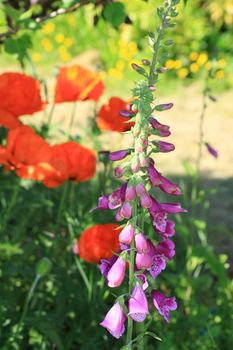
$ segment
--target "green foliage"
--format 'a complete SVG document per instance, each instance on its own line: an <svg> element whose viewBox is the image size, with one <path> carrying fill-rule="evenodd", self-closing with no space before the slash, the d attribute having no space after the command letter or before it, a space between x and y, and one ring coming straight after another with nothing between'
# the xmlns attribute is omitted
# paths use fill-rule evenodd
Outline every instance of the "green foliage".
<svg viewBox="0 0 233 350"><path fill-rule="evenodd" d="M117 27L125 21L126 14L125 10L125 6L121 2L118 2L114 3L107 3L107 4L104 9L103 14L106 21L110 23L115 27Z"/></svg>

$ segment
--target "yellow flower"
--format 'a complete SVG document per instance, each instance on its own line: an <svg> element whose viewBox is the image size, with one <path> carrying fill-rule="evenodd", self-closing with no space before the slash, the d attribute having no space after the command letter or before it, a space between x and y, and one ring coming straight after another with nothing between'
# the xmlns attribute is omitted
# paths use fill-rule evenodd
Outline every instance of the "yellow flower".
<svg viewBox="0 0 233 350"><path fill-rule="evenodd" d="M36 53L36 52L32 54L32 60L35 62L37 62L41 61L42 57L40 53Z"/></svg>
<svg viewBox="0 0 233 350"><path fill-rule="evenodd" d="M221 68L224 68L226 65L226 61L224 59L220 59L218 62L218 66Z"/></svg>
<svg viewBox="0 0 233 350"><path fill-rule="evenodd" d="M185 79L188 74L188 69L186 68L182 68L178 70L177 74L180 79Z"/></svg>
<svg viewBox="0 0 233 350"><path fill-rule="evenodd" d="M211 70L212 66L212 64L209 60L205 65L206 70Z"/></svg>
<svg viewBox="0 0 233 350"><path fill-rule="evenodd" d="M71 14L67 15L67 20L68 24L72 27L75 27L76 23L76 21L75 17Z"/></svg>
<svg viewBox="0 0 233 350"><path fill-rule="evenodd" d="M70 60L71 58L70 54L68 52L64 51L65 52L59 52L60 57L62 61L66 62Z"/></svg>
<svg viewBox="0 0 233 350"><path fill-rule="evenodd" d="M129 52L132 56L136 55L138 51L137 44L135 42L131 41L128 45L128 48Z"/></svg>
<svg viewBox="0 0 233 350"><path fill-rule="evenodd" d="M126 47L126 43L123 39L119 39L118 44L120 48L125 48Z"/></svg>
<svg viewBox="0 0 233 350"><path fill-rule="evenodd" d="M53 50L53 46L50 41L49 39L45 38L43 39L42 39L41 43L46 53L47 52L51 52Z"/></svg>
<svg viewBox="0 0 233 350"><path fill-rule="evenodd" d="M218 79L223 79L225 76L225 74L223 70L219 70L215 73L215 77Z"/></svg>
<svg viewBox="0 0 233 350"><path fill-rule="evenodd" d="M199 65L203 65L208 61L208 57L207 53L204 53L204 52L200 54L197 60L197 62Z"/></svg>
<svg viewBox="0 0 233 350"><path fill-rule="evenodd" d="M116 65L116 69L121 70L123 70L125 66L125 65L124 61L119 61L121 60L117 61Z"/></svg>
<svg viewBox="0 0 233 350"><path fill-rule="evenodd" d="M199 65L196 63L192 63L190 66L190 71L193 73L197 73L199 70Z"/></svg>
<svg viewBox="0 0 233 350"><path fill-rule="evenodd" d="M65 39L64 44L67 48L71 47L73 45L74 41L71 37L69 37Z"/></svg>
<svg viewBox="0 0 233 350"><path fill-rule="evenodd" d="M63 33L59 33L55 35L55 41L58 43L62 43L65 39L65 37Z"/></svg>
<svg viewBox="0 0 233 350"><path fill-rule="evenodd" d="M58 50L60 54L65 53L67 52L67 48L63 45L62 45L58 47Z"/></svg>
<svg viewBox="0 0 233 350"><path fill-rule="evenodd" d="M180 69L182 66L182 64L180 60L175 60L174 63L174 68L176 69Z"/></svg>
<svg viewBox="0 0 233 350"><path fill-rule="evenodd" d="M192 61L196 61L198 57L198 53L196 52L191 52L189 56L189 59Z"/></svg>
<svg viewBox="0 0 233 350"><path fill-rule="evenodd" d="M174 63L175 61L171 59L170 59L166 61L165 66L165 67L169 69L173 69L174 67Z"/></svg>
<svg viewBox="0 0 233 350"><path fill-rule="evenodd" d="M124 77L123 76L122 72L121 72L115 68L110 68L108 72L109 76L116 78L120 80Z"/></svg>
<svg viewBox="0 0 233 350"><path fill-rule="evenodd" d="M45 34L47 34L52 33L55 29L55 24L53 22L49 22L45 24L42 29Z"/></svg>

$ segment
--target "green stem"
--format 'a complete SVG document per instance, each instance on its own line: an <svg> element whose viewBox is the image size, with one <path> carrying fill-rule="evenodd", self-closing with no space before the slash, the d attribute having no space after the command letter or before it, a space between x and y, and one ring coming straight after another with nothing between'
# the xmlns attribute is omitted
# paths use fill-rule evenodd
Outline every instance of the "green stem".
<svg viewBox="0 0 233 350"><path fill-rule="evenodd" d="M155 67L157 63L158 56L160 45L161 39L162 41L163 31L165 30L166 18L172 6L170 3L163 16L163 19L160 27L159 28L157 39L154 45L154 48L153 55L150 67L149 78L149 86L152 85L153 85L153 79Z"/></svg>
<svg viewBox="0 0 233 350"><path fill-rule="evenodd" d="M207 102L206 87L203 91L203 99L202 110L200 115L199 124L199 140L198 153L196 165L197 176L199 177L200 173L201 162L202 158L202 154L204 142L204 119L207 107Z"/></svg>
<svg viewBox="0 0 233 350"><path fill-rule="evenodd" d="M73 104L73 107L71 115L70 123L68 129L68 136L70 137L74 121L76 112L76 108L77 104L75 101Z"/></svg>
<svg viewBox="0 0 233 350"><path fill-rule="evenodd" d="M55 108L56 104L55 106L55 102L53 102L53 103L50 110L47 123L47 127L49 130L49 126L51 125L52 118Z"/></svg>
<svg viewBox="0 0 233 350"><path fill-rule="evenodd" d="M55 227L55 231L56 233L59 228L60 222L62 218L64 206L67 196L69 186L69 182L67 180L66 183L64 185L62 194L58 211Z"/></svg>
<svg viewBox="0 0 233 350"><path fill-rule="evenodd" d="M21 327L24 321L28 311L29 305L35 290L37 285L39 281L41 276L40 275L36 275L34 280L27 295L23 308L23 309L19 322L17 326L16 332L13 338L12 342L15 340L13 339L17 339L18 335L21 330Z"/></svg>
<svg viewBox="0 0 233 350"><path fill-rule="evenodd" d="M129 271L129 295L131 295L134 285L134 276L135 256L135 241L133 238L130 248L130 252ZM126 344L130 344L132 340L133 330L133 320L129 315L128 318L127 333L126 340ZM137 203L135 200L133 203L133 204L132 226L136 229L137 211Z"/></svg>
<svg viewBox="0 0 233 350"><path fill-rule="evenodd" d="M92 293L92 289L86 274L80 261L78 257L75 256L75 263L82 278L87 289L88 293L88 301L90 302L91 297Z"/></svg>
<svg viewBox="0 0 233 350"><path fill-rule="evenodd" d="M20 186L18 181L14 187L10 201L5 213L5 214L2 221L1 229L2 233L5 229L7 224L10 217L11 212L16 203L20 188Z"/></svg>

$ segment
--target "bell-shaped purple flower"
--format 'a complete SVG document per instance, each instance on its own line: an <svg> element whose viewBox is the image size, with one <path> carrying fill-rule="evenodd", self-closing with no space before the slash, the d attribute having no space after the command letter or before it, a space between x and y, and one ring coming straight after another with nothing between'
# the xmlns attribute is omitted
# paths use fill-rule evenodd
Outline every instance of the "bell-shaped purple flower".
<svg viewBox="0 0 233 350"><path fill-rule="evenodd" d="M136 233L135 240L135 244L137 252L141 254L144 253L148 252L149 250L149 246L148 241L145 236L141 233L137 234Z"/></svg>
<svg viewBox="0 0 233 350"><path fill-rule="evenodd" d="M162 124L157 120L154 118L150 118L150 123L154 130L159 131L164 131L162 132L169 131L170 127L167 125Z"/></svg>
<svg viewBox="0 0 233 350"><path fill-rule="evenodd" d="M208 151L214 158L218 158L218 153L210 144L206 142L205 144Z"/></svg>
<svg viewBox="0 0 233 350"><path fill-rule="evenodd" d="M114 263L117 261L118 257L117 255L113 255L110 259L102 259L100 263L100 270L102 274L106 279L108 274L108 273Z"/></svg>
<svg viewBox="0 0 233 350"><path fill-rule="evenodd" d="M166 226L164 232L158 231L160 230L156 229L154 230L160 235L165 238L171 237L175 235L175 223L171 220L166 220Z"/></svg>
<svg viewBox="0 0 233 350"><path fill-rule="evenodd" d="M129 155L130 151L129 149L123 149L125 150L114 151L116 152L111 152L109 155L109 160L114 161L118 161L123 159L127 156Z"/></svg>
<svg viewBox="0 0 233 350"><path fill-rule="evenodd" d="M135 279L139 279L142 283L142 287L144 291L145 290L147 289L149 285L147 281L147 277L146 272L143 272L139 275L134 276L137 278Z"/></svg>
<svg viewBox="0 0 233 350"><path fill-rule="evenodd" d="M168 323L170 320L170 311L176 310L177 308L176 298L174 297L170 297L172 298L167 297L161 293L157 291L153 290L155 291L152 291L152 297L153 303L155 307L158 311L160 315L164 317L164 318Z"/></svg>
<svg viewBox="0 0 233 350"><path fill-rule="evenodd" d="M162 181L160 173L155 169L153 165L149 165L148 169L147 169L150 181L150 183L154 186L158 186L162 184Z"/></svg>
<svg viewBox="0 0 233 350"><path fill-rule="evenodd" d="M127 202L124 202L120 210L120 214L122 218L129 219L131 218L132 214L132 209L131 205Z"/></svg>
<svg viewBox="0 0 233 350"><path fill-rule="evenodd" d="M181 195L182 193L178 184L173 183L165 177L161 176L161 184L159 186L160 189L164 192L171 195Z"/></svg>
<svg viewBox="0 0 233 350"><path fill-rule="evenodd" d="M139 195L139 197L145 194L146 192L147 194L145 187L143 183L138 183L136 186L136 193L138 197Z"/></svg>
<svg viewBox="0 0 233 350"><path fill-rule="evenodd" d="M174 257L175 253L175 245L172 240L166 239L163 241L158 243L157 248L156 246L157 253L162 255L166 257L166 258L170 260Z"/></svg>
<svg viewBox="0 0 233 350"><path fill-rule="evenodd" d="M119 236L119 239L120 243L123 243L127 245L130 245L134 236L134 230L132 225L129 224L125 226L121 232Z"/></svg>
<svg viewBox="0 0 233 350"><path fill-rule="evenodd" d="M160 203L160 206L162 210L168 214L175 214L183 212L187 212L187 210L186 210L182 208L181 209L180 203Z"/></svg>
<svg viewBox="0 0 233 350"><path fill-rule="evenodd" d="M129 312L128 314L134 321L139 322L143 322L145 319L147 314L149 314L148 305L147 299L145 294L138 282L135 287L129 300L128 305Z"/></svg>
<svg viewBox="0 0 233 350"><path fill-rule="evenodd" d="M158 111L163 111L171 109L173 107L173 103L165 103L167 104L162 104L155 106L155 110Z"/></svg>
<svg viewBox="0 0 233 350"><path fill-rule="evenodd" d="M150 269L150 268L152 265L152 258L150 254L146 253L141 253L143 254L138 253L137 252L135 261L137 269L141 270L142 269Z"/></svg>
<svg viewBox="0 0 233 350"><path fill-rule="evenodd" d="M136 191L134 186L128 186L126 190L125 196L125 200L130 201L134 201L134 200L136 196Z"/></svg>
<svg viewBox="0 0 233 350"><path fill-rule="evenodd" d="M142 208L150 208L152 205L152 201L150 195L147 193L146 193L140 197L140 203Z"/></svg>
<svg viewBox="0 0 233 350"><path fill-rule="evenodd" d="M111 287L116 287L120 286L124 278L125 274L126 265L126 261L120 257L118 257L118 258L114 264L112 266L108 272L107 276L108 286Z"/></svg>
<svg viewBox="0 0 233 350"><path fill-rule="evenodd" d="M170 152L175 150L175 148L174 144L173 144L166 142L162 141L158 141L157 144L158 148L159 146L159 151L165 153Z"/></svg>
<svg viewBox="0 0 233 350"><path fill-rule="evenodd" d="M123 203L125 199L125 194L127 186L127 183L124 183L119 189L115 191L110 195L109 194L108 201L108 207L113 210L119 208Z"/></svg>
<svg viewBox="0 0 233 350"><path fill-rule="evenodd" d="M149 250L148 254L150 255L152 262L151 266L149 269L149 271L152 277L155 278L166 268L166 262L164 257L157 253L156 249L153 243L149 240L148 239L149 246Z"/></svg>
<svg viewBox="0 0 233 350"><path fill-rule="evenodd" d="M104 319L100 324L102 326L108 330L115 338L119 339L122 335L124 332L125 328L124 324L126 320L126 317L122 308L119 302L116 302L110 310L109 310Z"/></svg>

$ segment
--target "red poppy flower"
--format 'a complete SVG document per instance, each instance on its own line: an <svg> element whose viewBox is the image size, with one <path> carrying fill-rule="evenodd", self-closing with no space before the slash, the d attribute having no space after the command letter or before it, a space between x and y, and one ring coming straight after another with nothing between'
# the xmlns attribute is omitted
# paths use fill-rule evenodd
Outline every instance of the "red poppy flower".
<svg viewBox="0 0 233 350"><path fill-rule="evenodd" d="M120 111L124 110L129 111L128 104L129 103L125 101L120 98L116 97L112 97L108 102L108 103L103 105L100 109L97 119L97 124L100 130L104 131L109 130L115 131L122 132L130 130L134 123L129 123L127 122L131 119L120 116Z"/></svg>
<svg viewBox="0 0 233 350"><path fill-rule="evenodd" d="M39 111L43 109L45 104L41 99L40 92L40 85L38 81L32 77L26 75L21 73L10 72L8 73L4 73L0 75L0 108L3 115L3 111L15 117L18 117L23 115L32 114Z"/></svg>
<svg viewBox="0 0 233 350"><path fill-rule="evenodd" d="M88 100L93 100L98 101L99 97L100 97L104 90L104 85L101 79L99 74L90 71L85 68L78 65L74 65L70 67L61 67L58 74L56 87L55 94L55 102L57 103L74 101L81 100L81 101Z"/></svg>
<svg viewBox="0 0 233 350"><path fill-rule="evenodd" d="M120 251L119 239L119 235L121 231L118 224L111 223L109 224L101 224L95 225L86 230L82 233L80 238L78 242L78 252L81 258L88 262L95 263L99 263L101 259L108 259L112 257L114 253L116 253Z"/></svg>
<svg viewBox="0 0 233 350"><path fill-rule="evenodd" d="M20 126L21 124L19 120L13 115L5 110L1 108L0 109L0 126L2 126L8 129L12 129Z"/></svg>
<svg viewBox="0 0 233 350"><path fill-rule="evenodd" d="M6 153L5 160L4 164L6 169L11 170L15 170L18 176L26 179L41 180L47 175L47 172L52 170L49 164L51 157L51 152L50 147L46 141L40 136L36 134L34 130L28 126L20 126L20 127L9 131L7 138L7 145L5 149Z"/></svg>
<svg viewBox="0 0 233 350"><path fill-rule="evenodd" d="M84 147L74 142L70 141L63 144L51 146L52 155L50 163L49 163L53 170L54 171L49 172L47 176L43 181L44 185L48 187L56 187L61 185L64 181L69 180L73 180L79 182L84 182L89 180L93 177L95 173L96 157L94 151Z"/></svg>

